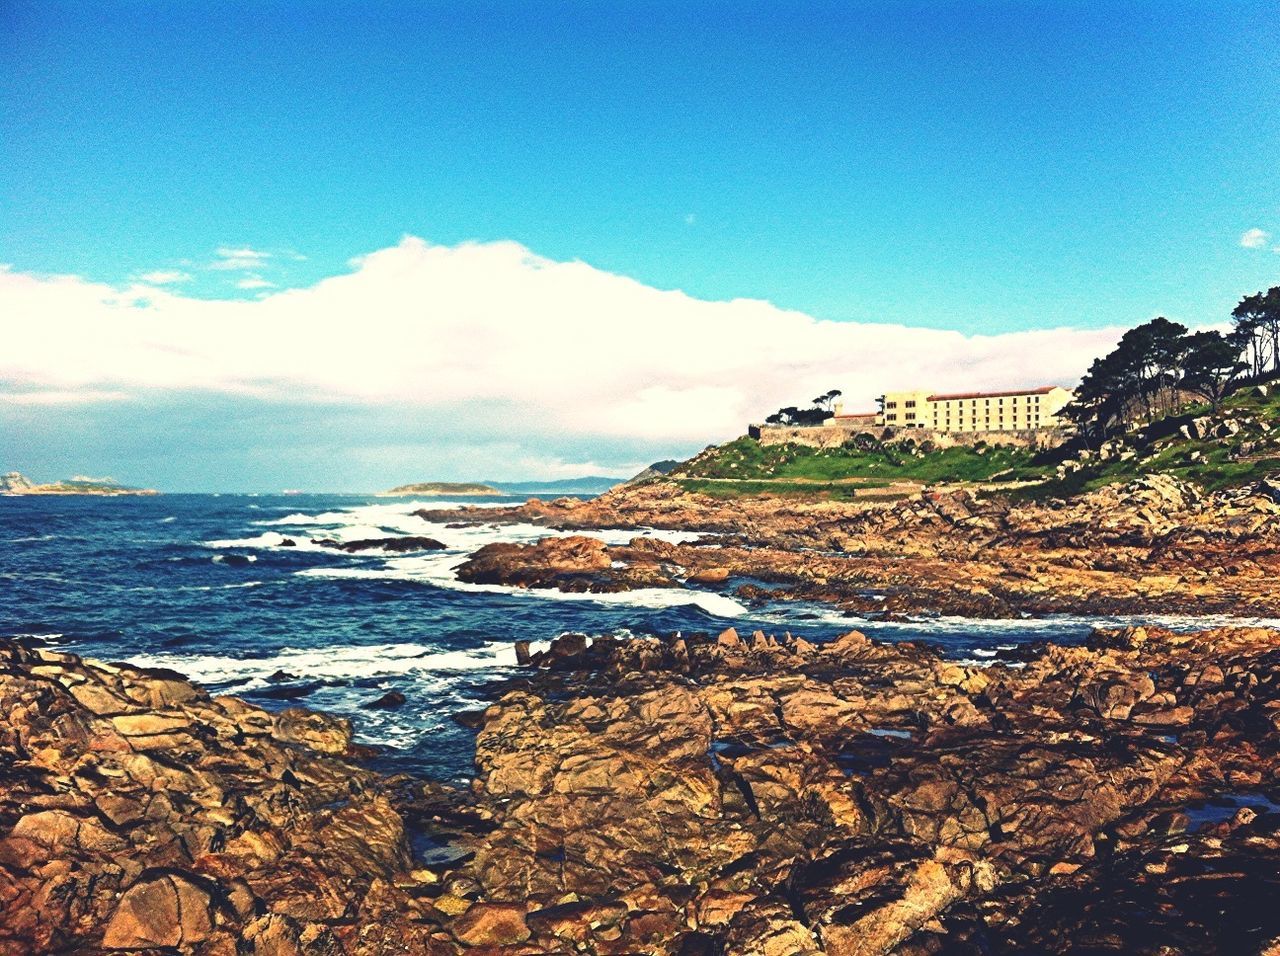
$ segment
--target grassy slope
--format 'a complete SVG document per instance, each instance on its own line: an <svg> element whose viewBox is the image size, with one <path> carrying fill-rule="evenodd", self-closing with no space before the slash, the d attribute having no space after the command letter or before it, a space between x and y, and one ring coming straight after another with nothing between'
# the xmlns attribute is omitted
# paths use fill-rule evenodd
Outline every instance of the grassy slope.
<svg viewBox="0 0 1280 956"><path fill-rule="evenodd" d="M822 450L793 444L764 446L746 436L704 452L677 468L671 477L686 482L710 479L730 479L748 485L761 482L775 482L803 489L806 483L845 483L865 488L885 487L894 482L987 481L1013 468L1032 468L1031 452L1004 448L955 448L918 454L899 446L884 446L865 450L849 447Z"/></svg>
<svg viewBox="0 0 1280 956"><path fill-rule="evenodd" d="M1266 443L1271 437L1255 425L1246 425L1239 434L1228 439L1189 440L1176 433L1176 424L1211 413L1207 405L1186 410L1174 423L1165 423L1174 434L1148 442L1136 441L1137 454L1126 460L1095 461L1061 479L1053 478L1059 459L1053 452L1038 454L1026 450L1002 448L955 448L914 454L900 446L884 446L864 450L850 447L823 450L795 445L763 446L745 436L706 451L679 466L669 477L689 490L725 497L766 493L817 498L864 499L895 497L894 492L876 493L896 482L943 483L1040 482L1015 490L1018 497L1063 497L1155 472L1173 473L1209 491L1244 484L1280 470L1280 448L1260 448L1256 460L1232 461L1242 442ZM1251 388L1228 399L1218 417L1254 418L1272 423L1272 435L1280 436L1280 393L1260 399Z"/></svg>
<svg viewBox="0 0 1280 956"><path fill-rule="evenodd" d="M1226 439L1189 439L1176 432L1148 443L1137 442L1137 456L1121 461L1116 459L1091 463L1079 471L1032 488L1021 489L1018 495L1026 497L1063 497L1134 479L1140 475L1155 472L1171 474L1211 491L1248 484L1280 469L1280 449L1272 445L1260 448L1245 460L1232 460L1244 442L1265 443L1280 432L1280 394L1273 393L1263 400L1248 389L1229 398L1216 418L1250 416L1271 423L1270 433L1263 432L1257 425L1245 425L1239 433ZM1211 414L1211 409L1205 405L1192 408L1176 418L1179 423Z"/></svg>

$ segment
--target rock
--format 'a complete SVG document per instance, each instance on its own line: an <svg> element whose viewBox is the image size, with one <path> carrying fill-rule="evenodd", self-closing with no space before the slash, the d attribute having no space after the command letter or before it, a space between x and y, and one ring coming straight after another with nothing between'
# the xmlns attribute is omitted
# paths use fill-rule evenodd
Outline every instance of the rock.
<svg viewBox="0 0 1280 956"><path fill-rule="evenodd" d="M451 924L454 936L468 946L509 946L524 942L531 934L525 920L525 910L522 905L497 903L478 903L469 907Z"/></svg>
<svg viewBox="0 0 1280 956"><path fill-rule="evenodd" d="M731 627L720 633L717 639L717 643L720 647L729 648L738 648L742 646L742 642L735 629Z"/></svg>
<svg viewBox="0 0 1280 956"><path fill-rule="evenodd" d="M823 644L767 633L616 639L563 635L477 714L475 778L466 792L348 763L349 724L297 709L272 714L230 697L212 698L173 676L0 643L0 952L136 950L380 954L385 952L907 954L981 951L1062 954L1102 939L1108 952L1252 952L1280 935L1280 914L1256 902L1280 894L1280 836L1268 786L1280 772L1280 631L1240 627L1185 634L1149 626L1097 631L1082 645L1028 644L983 668L957 663L921 643L884 644L852 631ZM913 504L924 523L984 516L976 502L919 500ZM1158 515L1186 497L1176 483L1121 489ZM128 704L122 712L96 713L101 695L70 692L87 686ZM134 741L180 737L183 744L152 752Z"/></svg>
<svg viewBox="0 0 1280 956"><path fill-rule="evenodd" d="M446 545L435 539L423 536L390 536L388 537L342 541L326 538L319 539L313 538L312 543L320 546L352 553L369 550L377 550L398 553L446 549Z"/></svg>
<svg viewBox="0 0 1280 956"><path fill-rule="evenodd" d="M711 585L724 584L730 576L729 570L725 568L708 568L692 572L686 579L689 583Z"/></svg>
<svg viewBox="0 0 1280 956"><path fill-rule="evenodd" d="M206 940L212 935L214 923L209 892L188 874L168 873L144 878L127 889L106 926L102 942L105 949L138 949L186 947Z"/></svg>
<svg viewBox="0 0 1280 956"><path fill-rule="evenodd" d="M402 692L395 690L390 690L385 693L375 700L362 705L367 709L388 709L400 707L406 702L406 697Z"/></svg>
<svg viewBox="0 0 1280 956"><path fill-rule="evenodd" d="M274 716L272 734L278 740L289 743L299 744L321 753L330 754L345 754L350 748L352 737L350 721L298 708L287 708Z"/></svg>

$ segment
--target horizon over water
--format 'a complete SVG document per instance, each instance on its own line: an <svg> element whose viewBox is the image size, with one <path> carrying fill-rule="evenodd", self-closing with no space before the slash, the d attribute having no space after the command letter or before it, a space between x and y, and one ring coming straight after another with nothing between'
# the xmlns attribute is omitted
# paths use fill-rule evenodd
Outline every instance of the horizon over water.
<svg viewBox="0 0 1280 956"><path fill-rule="evenodd" d="M376 765L459 781L471 774L474 734L451 719L454 712L486 705L496 681L516 676L514 641L547 642L563 633L658 635L759 629L825 641L855 627L880 640L930 640L958 659L989 661L1000 648L1042 639L1078 643L1096 626L1139 620L1098 617L1006 620L925 619L902 622L866 621L826 606L773 602L749 605L732 594L741 578L718 590L649 589L621 594L586 595L463 584L453 569L480 546L496 541L529 541L559 532L533 525L458 527L428 522L411 514L414 509L517 502L525 498L391 499L368 495L173 494L154 497L0 497L0 637L19 637L95 659L171 668L217 692L235 694L263 707L304 706L352 718L358 741L381 748ZM444 542L448 550L404 555L370 552L351 554L312 543L312 537L349 540L406 534L426 535ZM688 540L697 534L604 529L588 533L619 543L643 534ZM396 709L366 709L366 705L394 688L407 699ZM1151 619L1181 628L1220 623L1222 618Z"/></svg>

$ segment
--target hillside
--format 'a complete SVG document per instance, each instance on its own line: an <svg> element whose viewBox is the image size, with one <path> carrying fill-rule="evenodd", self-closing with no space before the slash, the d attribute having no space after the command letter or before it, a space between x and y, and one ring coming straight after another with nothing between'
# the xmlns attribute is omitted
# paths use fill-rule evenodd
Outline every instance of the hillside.
<svg viewBox="0 0 1280 956"><path fill-rule="evenodd" d="M600 494L619 484L622 479L605 476L588 476L580 478L560 479L541 481L502 482L496 481L485 483L507 494L571 495L578 494Z"/></svg>
<svg viewBox="0 0 1280 956"><path fill-rule="evenodd" d="M765 446L745 436L721 446L713 446L672 470L668 478L686 490L724 497L765 493L793 496L844 499L893 497L930 484L991 482L1016 469L1027 474L1037 468L1033 451L995 447L933 449L929 442L884 443L863 439L838 448L822 449L793 444Z"/></svg>
<svg viewBox="0 0 1280 956"><path fill-rule="evenodd" d="M1014 468L1006 478L1041 478L1051 465L1052 475L1037 486L1020 489L1019 495L1039 497L1067 497L1155 473L1172 475L1208 492L1244 486L1280 471L1280 394L1270 385L1249 386L1226 399L1216 413L1207 405L1193 406L1179 415L1166 417L1134 433L1105 442L1097 448L1080 448L1068 457L1045 460L1025 468Z"/></svg>
<svg viewBox="0 0 1280 956"><path fill-rule="evenodd" d="M11 472L0 476L0 494L11 495L79 495L115 496L130 495L156 495L158 491L125 486L112 478L92 478L84 476L76 476L69 479L43 484L34 483L19 472Z"/></svg>
<svg viewBox="0 0 1280 956"><path fill-rule="evenodd" d="M1210 491L1246 485L1280 469L1280 394L1266 386L1249 386L1224 401L1216 413L1206 405L1190 407L1130 435L1088 449L1079 442L1044 451L991 446L934 448L928 439L883 443L863 435L839 448L822 449L792 444L765 446L745 436L708 449L676 467L667 478L684 490L725 498L761 494L841 500L901 497L927 485L964 485L1007 490L1023 498L1065 497L1154 473L1168 473Z"/></svg>
<svg viewBox="0 0 1280 956"><path fill-rule="evenodd" d="M505 493L501 490L488 484L476 483L422 482L399 486L380 493L380 496L500 496Z"/></svg>

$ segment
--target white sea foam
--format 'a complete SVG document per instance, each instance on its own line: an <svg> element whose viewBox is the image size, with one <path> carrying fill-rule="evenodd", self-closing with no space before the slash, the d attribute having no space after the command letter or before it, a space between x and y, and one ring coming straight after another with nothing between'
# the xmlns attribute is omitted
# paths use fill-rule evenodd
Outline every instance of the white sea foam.
<svg viewBox="0 0 1280 956"><path fill-rule="evenodd" d="M485 545L497 542L530 543L544 538L586 534L611 545L625 544L636 538L652 538L678 543L696 540L704 536L695 532L648 529L594 529L590 531L562 531L531 523L490 524L453 526L451 522L429 522L411 512L426 506L439 509L462 507L456 502L401 501L360 506L310 515L299 512L255 524L277 528L252 537L207 541L203 544L212 548L272 549L281 547L287 536L297 550L347 554L312 543L312 537L348 541L375 538L397 533L430 536L445 545L445 550L390 559L380 566L369 566L366 560L346 567L311 568L297 572L300 576L323 578L354 578L411 581L451 590L508 594L535 599L584 601L658 608L693 605L717 617L738 617L746 612L744 606L732 598L712 592L674 588L649 588L609 594L568 593L547 589L527 589L496 585L471 584L457 580L456 570L469 556ZM381 554L377 549L361 553L365 558ZM291 529L306 529L290 534Z"/></svg>
<svg viewBox="0 0 1280 956"><path fill-rule="evenodd" d="M1098 628L1120 628L1144 624L1184 631L1235 626L1280 628L1280 618L1160 614L1132 615L1057 615L1003 619L971 618L956 616L929 616L911 617L903 621L883 621L845 612L833 607L810 604L796 604L776 607L757 613L753 612L753 617L781 625L792 624L825 624L835 627L873 629L878 637L901 635L928 635L949 636L979 633L994 638L1001 635L1040 636L1046 639L1068 632Z"/></svg>
<svg viewBox="0 0 1280 956"><path fill-rule="evenodd" d="M657 608L688 606L697 606L713 616L729 618L743 615L747 611L744 606L732 598L713 592L675 588L643 588L629 591L605 593L581 593L542 588L533 589L491 584L478 584L461 581L456 577L456 569L467 559L467 554L435 552L429 554L391 559L381 567L313 568L295 572L302 576L324 578L354 578L411 581L446 589L478 593L497 593L533 599L588 602Z"/></svg>
<svg viewBox="0 0 1280 956"><path fill-rule="evenodd" d="M137 666L170 668L201 684L235 684L237 690L250 690L268 686L268 678L280 670L303 679L342 679L386 677L511 667L517 665L513 645L506 642L490 642L476 649L443 651L417 643L400 643L334 647L315 649L285 648L269 658L239 658L215 655L146 654L132 656L128 661Z"/></svg>

